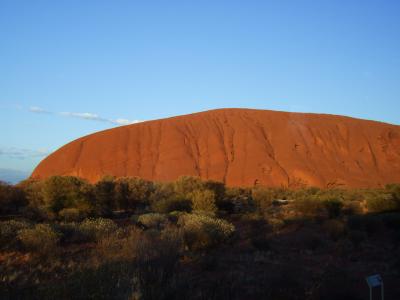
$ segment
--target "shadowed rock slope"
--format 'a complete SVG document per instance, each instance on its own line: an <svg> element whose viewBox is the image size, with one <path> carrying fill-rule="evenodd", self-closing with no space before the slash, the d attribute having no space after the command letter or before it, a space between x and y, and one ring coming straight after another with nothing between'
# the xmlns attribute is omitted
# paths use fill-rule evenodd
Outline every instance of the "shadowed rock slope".
<svg viewBox="0 0 400 300"><path fill-rule="evenodd" d="M128 176L136 176L155 181L171 181L182 175L190 175L224 182L230 186L252 186L256 184L271 186L286 186L293 187L301 185L324 187L338 186L351 187L376 187L389 183L400 182L400 126L371 121L331 115L293 113L246 109L221 109L124 126L95 133L78 139L64 146L44 159L33 172L32 178L45 178L52 175L71 175L85 178L92 182L99 180L103 175Z"/></svg>

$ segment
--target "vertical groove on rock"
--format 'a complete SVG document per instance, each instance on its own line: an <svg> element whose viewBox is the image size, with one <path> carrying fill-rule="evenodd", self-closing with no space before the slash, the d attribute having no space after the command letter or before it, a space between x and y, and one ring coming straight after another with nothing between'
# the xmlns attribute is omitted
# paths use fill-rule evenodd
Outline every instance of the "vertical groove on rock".
<svg viewBox="0 0 400 300"><path fill-rule="evenodd" d="M223 181L231 186L251 185L258 180L264 184L278 186L304 182L321 187L328 185L344 185L351 187L369 187L392 182L400 182L400 126L339 116L277 112L241 109L224 109L146 122L111 129L84 137L68 144L47 157L40 163L32 174L32 178L46 178L53 175L79 175L91 181L95 181L105 174L119 176L136 176L154 180L169 181L183 175L197 175L204 179L211 179Z"/></svg>

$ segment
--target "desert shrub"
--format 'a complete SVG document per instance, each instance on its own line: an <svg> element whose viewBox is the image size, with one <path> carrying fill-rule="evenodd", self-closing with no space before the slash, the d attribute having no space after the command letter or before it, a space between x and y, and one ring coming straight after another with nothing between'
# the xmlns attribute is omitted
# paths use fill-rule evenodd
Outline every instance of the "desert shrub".
<svg viewBox="0 0 400 300"><path fill-rule="evenodd" d="M185 212L179 211L173 211L168 214L168 220L173 224L177 224L178 221L180 217L181 216L185 214Z"/></svg>
<svg viewBox="0 0 400 300"><path fill-rule="evenodd" d="M168 227L159 234L154 234L146 233L141 237L140 242L136 243L136 253L135 264L134 285L141 295L141 299L176 299L178 293L182 293L176 285L177 271L182 244L181 234L178 229Z"/></svg>
<svg viewBox="0 0 400 300"><path fill-rule="evenodd" d="M322 200L322 204L326 210L328 214L329 218L336 218L340 216L343 205L342 201L336 198L330 198Z"/></svg>
<svg viewBox="0 0 400 300"><path fill-rule="evenodd" d="M272 228L272 227L262 215L258 213L247 213L240 216L240 222L246 230L244 235L251 237L256 237L263 233L270 232Z"/></svg>
<svg viewBox="0 0 400 300"><path fill-rule="evenodd" d="M306 198L310 198L320 193L322 191L318 188L314 187L311 187L307 188L302 188L294 190L291 195L293 199L297 200Z"/></svg>
<svg viewBox="0 0 400 300"><path fill-rule="evenodd" d="M73 222L67 222L69 223L65 223L55 224L54 226L57 231L61 233L61 242L64 243L80 243L88 241L89 239L81 229L79 223Z"/></svg>
<svg viewBox="0 0 400 300"><path fill-rule="evenodd" d="M87 216L87 212L76 208L65 208L58 212L58 214L59 218L61 219L65 222L73 222L80 221L86 218Z"/></svg>
<svg viewBox="0 0 400 300"><path fill-rule="evenodd" d="M234 225L224 220L216 218L211 217L207 215L197 214L184 214L179 219L178 224L182 226L184 235L185 241L187 245L190 249L206 249L214 246L222 242L227 241L229 237L231 237L235 230Z"/></svg>
<svg viewBox="0 0 400 300"><path fill-rule="evenodd" d="M133 224L137 224L138 222L139 216L141 215L136 214L132 214L134 215L131 215L129 219L130 219L130 220Z"/></svg>
<svg viewBox="0 0 400 300"><path fill-rule="evenodd" d="M265 212L269 208L271 207L274 200L276 199L275 194L273 189L261 188L253 188L252 191L252 198L256 206L261 212Z"/></svg>
<svg viewBox="0 0 400 300"><path fill-rule="evenodd" d="M43 184L42 191L44 203L55 213L57 213L61 210L65 208L72 208L72 207L89 209L91 201L87 192L88 190L87 185L89 185L87 182L79 178L71 176L52 176L45 180Z"/></svg>
<svg viewBox="0 0 400 300"><path fill-rule="evenodd" d="M190 196L191 197L192 205L193 210L198 211L214 214L217 212L217 208L215 198L215 194L213 191L209 190L197 190L193 192L192 192Z"/></svg>
<svg viewBox="0 0 400 300"><path fill-rule="evenodd" d="M282 229L285 225L285 224L284 220L277 218L269 218L267 221L271 228L275 231Z"/></svg>
<svg viewBox="0 0 400 300"><path fill-rule="evenodd" d="M136 257L137 253L137 249L143 238L143 232L136 227L131 226L122 231L118 234L109 235L105 236L98 241L96 248L96 256L100 261L98 262L109 261L119 261L132 262Z"/></svg>
<svg viewBox="0 0 400 300"><path fill-rule="evenodd" d="M118 229L117 225L113 221L109 219L99 218L94 219L86 219L79 225L79 229L88 241L99 241L100 239L113 234L116 234Z"/></svg>
<svg viewBox="0 0 400 300"><path fill-rule="evenodd" d="M35 299L135 299L130 297L134 291L132 279L134 275L134 265L129 263L116 261L107 261L102 264L81 268L76 271L72 272L63 280L43 287L37 292L35 292Z"/></svg>
<svg viewBox="0 0 400 300"><path fill-rule="evenodd" d="M147 214L139 215L138 222L148 228L154 228L159 229L163 227L168 223L168 219L166 215L157 213L149 213Z"/></svg>
<svg viewBox="0 0 400 300"><path fill-rule="evenodd" d="M300 198L294 202L294 206L297 211L303 216L307 218L314 218L318 217L323 216L327 213L321 201L317 200L313 198Z"/></svg>
<svg viewBox="0 0 400 300"><path fill-rule="evenodd" d="M127 209L132 210L145 205L149 204L149 200L151 196L155 189L154 184L150 181L145 180L141 178L122 177L115 180L115 185L114 189L115 195L115 206L120 209Z"/></svg>
<svg viewBox="0 0 400 300"><path fill-rule="evenodd" d="M222 203L225 198L225 189L226 191L225 184L222 182L220 182L212 180L208 180L203 182L203 185L206 190L210 190L214 192L215 196L216 205L219 207L219 204Z"/></svg>
<svg viewBox="0 0 400 300"><path fill-rule="evenodd" d="M346 227L344 223L338 220L332 219L328 220L323 223L323 228L327 233L333 240L337 240L338 239L344 235L346 230Z"/></svg>
<svg viewBox="0 0 400 300"><path fill-rule="evenodd" d="M173 211L181 211L190 212L192 208L192 204L190 200L181 196L177 195L173 195L169 197L161 199L157 201L153 201L153 202L151 206L152 210L158 213L162 213L164 214L169 213Z"/></svg>
<svg viewBox="0 0 400 300"><path fill-rule="evenodd" d="M10 185L4 182L0 181L0 214L13 214L18 213L21 208L27 205L27 202L24 191L20 187Z"/></svg>
<svg viewBox="0 0 400 300"><path fill-rule="evenodd" d="M35 207L39 206L44 205L43 194L43 189L44 181L36 180L32 179L28 179L23 181L18 184L18 187L22 189L25 195L27 201L30 206Z"/></svg>
<svg viewBox="0 0 400 300"><path fill-rule="evenodd" d="M32 225L25 221L9 220L10 221L6 221L0 222L0 244L2 248L5 247L10 247L15 246L16 241L18 240L16 238L19 230L27 229L31 227L31 226Z"/></svg>
<svg viewBox="0 0 400 300"><path fill-rule="evenodd" d="M366 201L367 208L369 212L377 213L384 212L393 211L397 209L398 209L398 203L393 199L391 194L382 191L378 191L376 192L371 192L367 194Z"/></svg>
<svg viewBox="0 0 400 300"><path fill-rule="evenodd" d="M173 186L175 193L176 193L182 196L186 197L195 191L204 189L204 185L200 178L196 177L188 176L181 176L175 181Z"/></svg>
<svg viewBox="0 0 400 300"><path fill-rule="evenodd" d="M352 215L361 214L363 211L363 209L360 202L358 201L347 201L349 202L344 202L342 210L343 214L348 215Z"/></svg>
<svg viewBox="0 0 400 300"><path fill-rule="evenodd" d="M391 194L393 200L397 202L400 207L400 184L389 184L385 186L385 191L386 191Z"/></svg>
<svg viewBox="0 0 400 300"><path fill-rule="evenodd" d="M56 219L56 215L53 211L49 210L46 206L42 205L37 206L33 205L29 205L26 207L21 211L23 216L28 219L34 221L39 222L43 222L52 221Z"/></svg>
<svg viewBox="0 0 400 300"><path fill-rule="evenodd" d="M60 234L53 229L50 225L46 224L36 224L34 228L21 229L18 233L17 237L24 247L29 250L38 252L39 254L48 255L53 254L60 239Z"/></svg>
<svg viewBox="0 0 400 300"><path fill-rule="evenodd" d="M243 188L227 188L225 192L225 196L222 209L223 209L231 213L245 213L254 211L254 204L251 195L251 190Z"/></svg>
<svg viewBox="0 0 400 300"><path fill-rule="evenodd" d="M114 177L110 176L105 176L95 184L93 190L93 194L95 199L94 204L94 210L97 215L102 216L110 216L112 213L112 208L116 208L115 199L115 194L114 190L115 186L115 181Z"/></svg>

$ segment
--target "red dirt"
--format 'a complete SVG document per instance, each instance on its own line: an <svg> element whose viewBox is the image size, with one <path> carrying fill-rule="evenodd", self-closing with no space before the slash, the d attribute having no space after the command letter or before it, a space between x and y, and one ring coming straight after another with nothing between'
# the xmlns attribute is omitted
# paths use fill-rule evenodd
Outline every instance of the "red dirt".
<svg viewBox="0 0 400 300"><path fill-rule="evenodd" d="M126 176L136 176L155 181L171 181L182 175L190 175L224 182L230 186L252 186L256 183L269 186L294 186L304 184L321 187L341 186L346 187L378 187L388 183L400 183L400 126L378 122L331 115L293 113L246 109L220 109L204 112L124 126L95 133L78 139L64 146L44 159L33 172L31 178L44 178L54 175L71 175L85 178L92 182L99 180L103 175Z"/></svg>

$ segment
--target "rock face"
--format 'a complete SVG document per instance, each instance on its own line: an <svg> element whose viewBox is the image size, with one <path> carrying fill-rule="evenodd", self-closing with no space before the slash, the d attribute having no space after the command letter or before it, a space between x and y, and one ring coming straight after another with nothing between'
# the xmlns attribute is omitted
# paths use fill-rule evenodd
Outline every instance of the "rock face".
<svg viewBox="0 0 400 300"><path fill-rule="evenodd" d="M34 171L31 178L44 178L54 175L71 175L85 178L94 183L104 175L127 176L136 176L155 181L171 181L182 175L190 175L224 182L230 186L251 186L256 185L295 187L301 185L324 187L340 186L347 187L377 187L389 183L400 183L400 126L371 121L331 115L310 114L244 109L221 109L124 126L95 133L78 139L64 146L44 159Z"/></svg>

